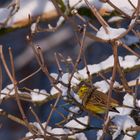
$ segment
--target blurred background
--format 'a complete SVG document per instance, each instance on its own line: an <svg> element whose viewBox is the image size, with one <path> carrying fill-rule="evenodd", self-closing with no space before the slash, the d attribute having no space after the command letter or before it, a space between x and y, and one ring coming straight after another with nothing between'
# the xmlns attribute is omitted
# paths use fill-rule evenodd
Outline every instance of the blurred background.
<svg viewBox="0 0 140 140"><path fill-rule="evenodd" d="M69 55L75 63L75 61L78 55L79 51L79 45L78 45L74 35L74 31L69 23L64 23L66 24L54 33L50 33L46 32L40 33L37 34L34 39L34 43L42 48L47 65L50 73L58 73L58 70L56 66L56 62L54 58L54 54L55 52L63 54L66 59ZM26 41L26 37L30 32L30 26L25 28L19 29L9 33L0 36L0 43L3 47L3 50L8 64L9 62L8 48L11 47L13 52L15 63L16 73L16 77L18 81L30 74L38 68L38 65L34 57L33 53L29 44L27 40ZM86 38L85 51L86 58L88 64L96 64L108 58L112 54L112 50L111 46L102 43L98 43ZM1 126L0 133L0 139L5 140L17 140L24 136L27 131L25 128L5 118L0 117ZM42 73L44 72L40 72L33 77L22 84L21 87L23 86L27 87L31 89L46 89L49 93L50 87L51 89L50 83L47 77ZM46 104L41 106L35 106L34 108L36 112L39 116L43 123L50 110L49 106L50 105ZM7 101L2 107L10 113L21 117L15 101ZM3 69L3 89L6 85L11 84L4 70ZM137 71L126 76L128 80L134 79L138 75L140 71ZM123 48L119 48L119 55L122 56L129 54L131 54ZM41 23L42 26L46 26L49 23L55 27L57 19L47 22ZM11 0L0 0L0 7L6 6ZM58 114L54 114L51 120L52 124L56 121L56 117L60 119ZM27 109L27 115L29 116L30 121L34 122L34 119ZM26 109L31 105L28 103L23 102L24 109ZM81 61L79 68L83 68L83 64ZM89 140L93 138L89 134ZM107 76L110 77L110 75Z"/></svg>

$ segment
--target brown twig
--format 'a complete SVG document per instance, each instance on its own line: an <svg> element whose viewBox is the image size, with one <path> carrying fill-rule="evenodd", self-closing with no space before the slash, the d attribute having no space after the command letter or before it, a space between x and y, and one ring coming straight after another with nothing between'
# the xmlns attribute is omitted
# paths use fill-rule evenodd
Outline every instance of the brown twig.
<svg viewBox="0 0 140 140"><path fill-rule="evenodd" d="M93 31L94 31L98 32L98 29L94 26L88 21L87 22L85 18L84 18L79 14L78 13L78 12L75 8L73 11L72 9L72 14L75 15L87 25L93 29Z"/></svg>
<svg viewBox="0 0 140 140"><path fill-rule="evenodd" d="M16 80L15 74L14 63L13 56L11 48L9 48L9 52L11 65L12 73L13 83L15 92L15 96L18 107L23 119L25 122L27 127L30 131L30 132L34 133L34 132L31 127L28 121L22 106L18 92L17 86L18 82Z"/></svg>
<svg viewBox="0 0 140 140"><path fill-rule="evenodd" d="M140 55L134 51L132 49L122 42L121 41L121 46L128 50L130 52L134 55L138 57L139 59L140 57Z"/></svg>
<svg viewBox="0 0 140 140"><path fill-rule="evenodd" d="M0 54L1 60L4 66L6 72L12 83L14 83L13 77L12 76L6 63L6 61L3 54L2 46L0 46Z"/></svg>
<svg viewBox="0 0 140 140"><path fill-rule="evenodd" d="M27 127L27 126L24 120L21 119L11 114L10 114L3 110L0 111L0 116L3 116L13 121L26 127Z"/></svg>
<svg viewBox="0 0 140 140"><path fill-rule="evenodd" d="M124 12L113 4L110 0L107 0L107 3L111 6L117 11L121 14L130 19L132 18L128 15L128 14Z"/></svg>
<svg viewBox="0 0 140 140"><path fill-rule="evenodd" d="M44 138L46 138L46 133L47 133L40 120L38 116L35 112L31 106L30 109L30 110L33 115L40 126L44 133ZM40 131L39 133L39 131L38 129L38 133L42 134L41 133L43 132Z"/></svg>
<svg viewBox="0 0 140 140"><path fill-rule="evenodd" d="M56 62L58 69L58 70L61 76L63 73L63 71L58 58L57 53L54 54Z"/></svg>
<svg viewBox="0 0 140 140"><path fill-rule="evenodd" d="M89 0L84 0L87 5L90 9L92 12L94 16L95 14L95 16L101 24L103 27L106 33L108 34L107 26L108 28L109 26L107 23L99 13L96 9L94 5L92 5L87 1Z"/></svg>
<svg viewBox="0 0 140 140"><path fill-rule="evenodd" d="M115 80L117 70L118 56L118 48L119 47L115 46L114 42L112 42L113 53L114 57L114 65L112 74L112 78L110 84L110 88L108 93L107 106L107 111L104 118L104 121L105 123L108 117L108 114L110 106L110 101L113 88L113 87ZM100 139L101 140L103 140L106 133L106 128L108 124L106 123L107 124L104 123L103 129L103 133Z"/></svg>

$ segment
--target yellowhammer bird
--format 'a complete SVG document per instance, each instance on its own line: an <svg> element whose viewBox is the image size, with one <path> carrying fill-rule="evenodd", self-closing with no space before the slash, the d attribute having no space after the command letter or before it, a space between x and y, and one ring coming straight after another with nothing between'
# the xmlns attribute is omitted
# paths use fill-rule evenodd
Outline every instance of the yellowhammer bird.
<svg viewBox="0 0 140 140"><path fill-rule="evenodd" d="M85 84L84 82L78 86L77 93L78 94L80 99L82 100L83 106L85 109L96 114L102 114L106 113L107 109L107 103L108 95L103 93L100 91L94 88L92 88L89 84ZM116 100L112 98L110 98L110 106L109 110L113 110L111 111L115 110L115 107L119 106L119 102Z"/></svg>

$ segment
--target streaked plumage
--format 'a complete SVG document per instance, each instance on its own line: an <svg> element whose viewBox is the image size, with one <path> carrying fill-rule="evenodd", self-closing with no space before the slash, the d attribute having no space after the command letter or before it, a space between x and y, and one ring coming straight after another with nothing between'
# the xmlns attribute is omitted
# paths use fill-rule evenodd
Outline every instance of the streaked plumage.
<svg viewBox="0 0 140 140"><path fill-rule="evenodd" d="M77 93L79 96L79 97L82 101L84 108L94 113L98 114L102 114L106 113L107 109L107 103L108 95L103 93L100 91L96 89L92 89L91 86L88 86L84 84L80 86ZM115 110L114 108L118 106L119 106L119 105L118 101L112 98L110 100L110 106L109 110Z"/></svg>

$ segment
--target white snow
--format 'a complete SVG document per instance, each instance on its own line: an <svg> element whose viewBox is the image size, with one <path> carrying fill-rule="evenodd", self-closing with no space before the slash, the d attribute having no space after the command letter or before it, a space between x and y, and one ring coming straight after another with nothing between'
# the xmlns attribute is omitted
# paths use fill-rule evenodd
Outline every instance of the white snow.
<svg viewBox="0 0 140 140"><path fill-rule="evenodd" d="M49 132L53 134L57 134L55 135L60 134L72 134L72 133L69 129L57 128L53 128L48 131ZM71 135L67 138L71 138L79 140L87 140L87 139L84 133L79 133ZM61 136L56 136L57 138L61 138Z"/></svg>
<svg viewBox="0 0 140 140"><path fill-rule="evenodd" d="M77 94L73 94L74 98L78 103L82 104L82 98L81 100Z"/></svg>
<svg viewBox="0 0 140 140"><path fill-rule="evenodd" d="M87 65L90 70L90 74L98 73L99 71L104 70L108 68L113 67L114 63L114 59L113 55L109 56L108 58L101 62L97 64L89 65ZM139 59L134 55L127 55L124 57L119 56L119 60L121 67L125 68L123 69L127 68L131 68L136 65L140 65L140 59ZM82 79L84 79L88 78L87 72L85 66L83 69L79 70L78 71L79 74L82 75Z"/></svg>
<svg viewBox="0 0 140 140"><path fill-rule="evenodd" d="M61 79L63 83L68 84L69 83L69 79L71 75L69 74L71 73L65 73L64 75L63 73L62 79Z"/></svg>
<svg viewBox="0 0 140 140"><path fill-rule="evenodd" d="M103 130L98 130L97 133L97 140L101 140L100 139L103 133Z"/></svg>
<svg viewBox="0 0 140 140"><path fill-rule="evenodd" d="M113 67L114 62L114 58L113 55L111 55L105 60L100 63L91 65L87 65L87 66L89 70L91 75L100 72L101 70L105 70L109 68ZM131 68L137 65L140 65L140 59L133 55L126 55L124 58L119 56L119 60L121 67L125 69L127 68ZM77 85L81 82L80 81L88 78L87 72L85 66L84 68L75 72L73 78L72 76L71 85L72 87ZM99 81L95 83L94 83L96 87L98 87L100 91L105 92L107 92L109 88L109 85L103 80L104 81ZM71 74L69 73L64 73L60 79L63 83L68 84L69 82L69 78ZM67 94L67 87L59 83L56 85L62 92L62 96L66 96ZM59 92L56 88L52 87L51 91L51 95L53 95ZM81 101L76 94L74 94L74 97L78 102L82 102ZM50 74L56 79L57 79L58 74ZM119 83L117 82L115 82L114 87L118 87L119 85ZM110 78L108 81L110 82Z"/></svg>
<svg viewBox="0 0 140 140"><path fill-rule="evenodd" d="M14 85L12 84L8 85L7 84L6 88L4 88L1 92L1 93L13 95L15 94L14 87Z"/></svg>
<svg viewBox="0 0 140 140"><path fill-rule="evenodd" d="M112 17L107 21L110 23L119 21L123 19L122 17L118 16L114 16Z"/></svg>
<svg viewBox="0 0 140 140"><path fill-rule="evenodd" d="M33 136L31 132L27 132L29 133L26 133L25 137L29 137ZM44 140L44 138L35 138L33 139L29 139L32 140Z"/></svg>
<svg viewBox="0 0 140 140"><path fill-rule="evenodd" d="M52 87L50 93L51 95L55 95L55 94L59 93L58 89L56 89L59 88L62 92L62 96L66 96L67 94L67 89L68 91L67 87L64 86L60 83L59 83L55 86L57 86L57 88L54 87Z"/></svg>
<svg viewBox="0 0 140 140"><path fill-rule="evenodd" d="M0 8L0 23L4 23L6 21L10 14L10 9L6 8Z"/></svg>
<svg viewBox="0 0 140 140"><path fill-rule="evenodd" d="M124 136L122 140L133 140L131 136L125 135Z"/></svg>
<svg viewBox="0 0 140 140"><path fill-rule="evenodd" d="M130 26L134 24L135 22L136 24L136 18L135 18L131 20L130 25Z"/></svg>
<svg viewBox="0 0 140 140"><path fill-rule="evenodd" d="M130 107L134 107L134 99L133 95L131 95L127 93L128 94L125 94L123 102L123 105L130 106Z"/></svg>
<svg viewBox="0 0 140 140"><path fill-rule="evenodd" d="M124 28L115 28L107 27L108 32L107 34L105 30L102 26L96 34L96 36L102 39L106 40L110 40L114 39L118 37L126 31L126 29Z"/></svg>
<svg viewBox="0 0 140 140"><path fill-rule="evenodd" d="M79 71L77 72L75 72L73 77L72 78L71 82L72 86L74 86L80 83L80 80L84 79L84 76L79 73Z"/></svg>
<svg viewBox="0 0 140 140"><path fill-rule="evenodd" d="M31 28L31 32L34 33L35 33L37 24L36 23L32 23Z"/></svg>
<svg viewBox="0 0 140 140"><path fill-rule="evenodd" d="M8 96L12 95L11 96L15 94L14 84L13 86L13 84L9 84L11 85L7 85L2 91L1 89L1 93L0 98L2 99L7 96L10 95ZM18 89L18 94L22 94L21 93Z"/></svg>
<svg viewBox="0 0 140 140"><path fill-rule="evenodd" d="M9 21L7 26L12 26L16 23L26 19L27 20L30 14L31 18L32 17L38 16L48 12L48 14L52 11L56 10L55 9L55 8L51 1L49 0L41 0L41 3L40 0L20 0L20 8L17 13L13 16L11 18ZM122 11L131 16L133 14L134 10L134 9L128 1L129 0L112 0L110 1L114 3L113 4L122 10ZM97 9L104 9L108 12L110 12L114 10L108 3L103 3L99 1L101 0L89 0L89 3L94 5ZM11 10L0 8L0 18L1 22L5 21L5 20L9 15L9 11ZM76 4L78 3L79 1L79 4L74 8L78 8L82 6L84 6L85 8L86 5L84 1L85 0L83 0L80 2L80 0L71 0L69 1L70 7L72 7ZM137 6L138 0L133 0L132 2L135 7ZM64 0L65 4L66 4L69 2L66 0Z"/></svg>
<svg viewBox="0 0 140 140"><path fill-rule="evenodd" d="M45 91L47 90L41 89L43 90L35 89L34 90L30 92L30 94L26 92L22 92L18 90L18 94L25 96L29 96L28 97L32 99L30 100L37 102L38 101L42 101L46 99L49 95L50 94ZM15 94L15 90L13 84L9 84L11 85L7 85L1 92L2 93L0 97L2 99L7 96L11 96Z"/></svg>
<svg viewBox="0 0 140 140"><path fill-rule="evenodd" d="M71 139L78 140L88 140L85 134L83 133L78 133L76 134L68 137Z"/></svg>
<svg viewBox="0 0 140 140"><path fill-rule="evenodd" d="M51 128L49 132L53 134L57 134L55 135L60 134L72 134L72 133L69 129L57 128L52 128L52 130ZM75 134L71 135L67 138L71 139L82 140L87 140L87 139L84 133L77 133ZM61 138L61 136L56 136L56 138Z"/></svg>
<svg viewBox="0 0 140 140"><path fill-rule="evenodd" d="M129 2L128 0L110 0L113 4L124 12L130 16L132 15L135 9L133 7ZM135 7L137 7L138 1L139 0L131 0L131 1Z"/></svg>
<svg viewBox="0 0 140 140"><path fill-rule="evenodd" d="M50 74L56 81L58 78L58 74L56 73L52 73Z"/></svg>
<svg viewBox="0 0 140 140"><path fill-rule="evenodd" d="M120 65L124 68L126 69L127 68L131 68L135 66L138 60L138 58L136 56L132 55L128 55L124 57L124 61L120 61ZM129 62L129 63L128 64L128 62Z"/></svg>
<svg viewBox="0 0 140 140"><path fill-rule="evenodd" d="M119 134L120 134L122 130L125 132L126 132L126 129L132 127L136 126L136 124L134 120L132 120L134 119L127 115L116 115L112 120L112 121L117 127L117 129L113 135L113 139L117 138ZM128 134L133 135L137 132L131 131L129 132L128 133ZM126 137L125 135L124 137Z"/></svg>
<svg viewBox="0 0 140 140"><path fill-rule="evenodd" d="M137 36L131 35L127 35L122 39L121 39L127 46L128 44L128 46L139 42L139 38Z"/></svg>
<svg viewBox="0 0 140 140"><path fill-rule="evenodd" d="M55 136L56 138L61 139L61 135L62 133L62 135L67 134L65 135L70 134L74 133L68 129L58 128L52 128L51 126L47 126L47 132L51 133L53 136L53 134L56 135L60 135L60 136ZM87 139L84 133L75 133L77 134L70 135L68 138L80 140L87 140ZM38 122L34 122L30 124L34 125L38 130L38 134L44 134L43 131ZM27 133L26 133L25 137L29 137L34 135L30 132L29 132ZM37 139L33 139L36 140L45 140L42 138L35 138ZM45 127L46 123L45 121L43 124L42 122L42 126ZM32 138L31 140L33 140Z"/></svg>
<svg viewBox="0 0 140 140"><path fill-rule="evenodd" d="M38 0L20 0L20 8L18 12L10 19L12 20L9 20L8 25L9 26L11 26L18 21L20 21L24 19L28 19L29 15L32 17L34 17L42 14L53 10L55 9L53 3L48 0L49 1L43 0L41 0L41 2Z"/></svg>
<svg viewBox="0 0 140 140"><path fill-rule="evenodd" d="M139 109L140 107L140 100L137 99L136 101L136 105Z"/></svg>
<svg viewBox="0 0 140 140"><path fill-rule="evenodd" d="M133 118L129 116L128 116L126 120L124 121L123 126L123 131L126 132L127 128L135 127L136 125L136 124ZM136 134L136 131L129 131L127 132L129 135L133 135L132 136Z"/></svg>
<svg viewBox="0 0 140 140"><path fill-rule="evenodd" d="M81 73L79 74L83 76L83 79L89 78L88 77L86 68L84 68L82 69L77 72Z"/></svg>
<svg viewBox="0 0 140 140"><path fill-rule="evenodd" d="M129 116L130 112L131 114L132 108L122 107L118 107L116 108L119 112L120 113L112 112L110 111L108 115L108 116L117 127L117 128L114 133L113 136L113 140L117 138L121 133L122 130L125 133L127 129L128 128L136 126L136 124L133 118ZM124 105L132 107L134 107L134 99L132 95L128 94L127 93L124 97L123 104ZM129 131L131 132L126 132L131 135L135 135L137 133L134 131ZM125 138L128 136L125 135L123 139L126 140Z"/></svg>
<svg viewBox="0 0 140 140"><path fill-rule="evenodd" d="M123 105L128 106L128 107L116 107L116 109L120 112L120 115L129 115L131 113L132 109L134 107L134 97L131 95L130 94L127 94L124 96ZM130 108L129 108L130 107ZM132 108L131 107L132 107Z"/></svg>
<svg viewBox="0 0 140 140"><path fill-rule="evenodd" d="M83 123L81 124L79 123L75 120L73 120L69 121L66 125L65 123L65 127L72 128L83 129L86 127L84 125L85 125L87 125L88 121L88 116L84 116L86 117L81 117L76 119L80 122ZM82 124L84 124L83 126Z"/></svg>
<svg viewBox="0 0 140 140"><path fill-rule="evenodd" d="M68 134L69 132L69 130L68 129L58 128L53 128L50 132L50 133L55 134Z"/></svg>
<svg viewBox="0 0 140 140"><path fill-rule="evenodd" d="M78 107L73 106L68 109L74 113L79 113L77 112L81 109ZM71 112L70 113L71 115Z"/></svg>
<svg viewBox="0 0 140 140"><path fill-rule="evenodd" d="M114 65L114 58L112 54L111 56L110 56L105 60L98 64L101 68L101 70L111 67Z"/></svg>
<svg viewBox="0 0 140 140"><path fill-rule="evenodd" d="M63 16L61 16L57 22L56 28L57 27L61 26L64 21L65 20Z"/></svg>
<svg viewBox="0 0 140 140"><path fill-rule="evenodd" d="M36 127L37 131L38 129L38 134L43 134L43 131L39 123L37 122L32 122L34 123L29 123ZM27 132L25 136L25 137L29 137L34 135L30 132ZM49 126L47 126L47 131L51 131L52 128ZM33 140L45 140L42 138L36 138L34 139L30 139ZM42 126L45 127L45 124L47 123L42 123Z"/></svg>
<svg viewBox="0 0 140 140"><path fill-rule="evenodd" d="M39 92L39 89L35 89L30 93L32 101L36 101L34 102L38 101L42 101L46 99L49 95L50 94L45 91L47 90L40 90Z"/></svg>
<svg viewBox="0 0 140 140"><path fill-rule="evenodd" d="M98 89L99 90L105 93L109 90L110 86L105 80L101 80L103 81L99 81L95 83L94 82L94 87L95 85ZM119 83L115 81L114 86L114 87L118 87L120 84ZM110 79L108 81L110 84Z"/></svg>

